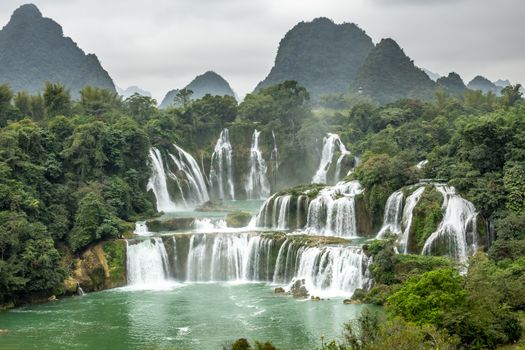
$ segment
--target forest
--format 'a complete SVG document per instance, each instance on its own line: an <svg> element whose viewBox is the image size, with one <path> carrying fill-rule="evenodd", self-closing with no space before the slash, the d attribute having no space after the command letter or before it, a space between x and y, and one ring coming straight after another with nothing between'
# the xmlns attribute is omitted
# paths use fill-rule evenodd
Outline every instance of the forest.
<svg viewBox="0 0 525 350"><path fill-rule="evenodd" d="M375 283L370 290L356 290L353 301L385 306L382 314L365 313L356 321L345 325L344 340L322 340L321 349L486 349L514 343L522 337L525 305L525 105L519 85L505 87L500 95L469 90L458 96L439 89L429 101L404 99L381 106L359 95L326 95L317 102L311 101L307 90L292 80L251 92L240 104L231 96L207 96L192 101L190 89L179 91L171 108L159 110L154 99L136 94L124 100L109 90L87 87L80 91L80 100L72 100L70 91L60 84L47 83L42 94L13 93L7 85L0 86L0 303L18 305L36 296L62 295L64 281L71 267L64 263L64 257L81 253L85 248L97 242L127 237L133 230L135 221L156 215L155 199L145 188L152 171L147 163L150 147L171 148L173 144L181 145L203 160L209 159L218 135L224 127L248 136L257 127L265 136L265 147L269 148L272 130L280 143L282 173L273 186L274 190L309 181L318 156L315 151L326 132L338 133L351 152L360 158L356 170L347 178L359 180L366 189L365 200L374 217L381 217L388 195L400 188L423 179L441 179L453 186L478 209L484 223L487 250L473 255L466 267L459 267L451 260L441 257L396 254L392 238L365 243L364 250L374 259L370 270ZM423 237L436 210L423 207L418 231ZM232 349L249 349L250 344L240 341ZM254 348L271 349L271 345L260 343ZM414 165L426 160L426 165L419 171Z"/></svg>

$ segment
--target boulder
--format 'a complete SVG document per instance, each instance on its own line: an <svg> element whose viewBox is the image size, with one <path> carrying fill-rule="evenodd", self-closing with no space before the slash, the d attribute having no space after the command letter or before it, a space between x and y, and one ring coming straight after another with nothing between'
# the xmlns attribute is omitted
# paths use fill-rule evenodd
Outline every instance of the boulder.
<svg viewBox="0 0 525 350"><path fill-rule="evenodd" d="M233 228L240 228L248 226L252 218L252 214L242 211L235 211L237 212L228 213L226 217L226 222L228 227Z"/></svg>
<svg viewBox="0 0 525 350"><path fill-rule="evenodd" d="M305 279L296 279L293 283L291 287L290 292L294 298L301 299L307 298L309 297L309 293L305 286Z"/></svg>
<svg viewBox="0 0 525 350"><path fill-rule="evenodd" d="M277 294L281 294L285 293L285 292L284 288L280 287L277 287L274 289L274 293Z"/></svg>

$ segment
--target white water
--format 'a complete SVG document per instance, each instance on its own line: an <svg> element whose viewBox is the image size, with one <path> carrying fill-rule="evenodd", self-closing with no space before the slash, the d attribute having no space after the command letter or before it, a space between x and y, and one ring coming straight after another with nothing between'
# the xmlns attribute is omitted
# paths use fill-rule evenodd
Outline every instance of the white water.
<svg viewBox="0 0 525 350"><path fill-rule="evenodd" d="M177 152L175 155L169 154L176 166L178 171L182 172L188 184L189 192L185 199L186 205L193 205L202 203L209 200L209 196L203 174L202 173L195 159L188 153L178 146L174 145ZM173 172L171 175L177 177Z"/></svg>
<svg viewBox="0 0 525 350"><path fill-rule="evenodd" d="M271 159L273 166L273 172L276 174L279 168L279 152L276 137L274 132L272 129L273 148L272 152L271 153Z"/></svg>
<svg viewBox="0 0 525 350"><path fill-rule="evenodd" d="M221 132L214 149L211 159L210 176L209 174L212 195L213 194L214 198L235 200L234 182L232 168L232 147L230 143L229 130L225 128Z"/></svg>
<svg viewBox="0 0 525 350"><path fill-rule="evenodd" d="M204 178L196 161L191 155L175 144L176 154L166 153L174 166L173 170L165 163L159 150L155 148L150 149L150 157L152 169L152 174L147 185L147 190L152 190L156 198L157 210L165 212L174 212L181 206L185 208L202 203L210 199L209 197ZM177 185L179 191L180 199L178 203L174 202L169 193L167 179L171 178Z"/></svg>
<svg viewBox="0 0 525 350"><path fill-rule="evenodd" d="M166 172L164 168L164 163L160 151L155 148L151 148L149 152L149 157L151 162L152 174L147 185L147 191L152 190L155 196L157 209L158 211L169 212L173 212L177 209L175 203L171 199L167 187Z"/></svg>
<svg viewBox="0 0 525 350"><path fill-rule="evenodd" d="M401 253L406 254L408 253L408 245L410 233L411 226L413 217L413 211L420 199L424 192L425 187L423 186L416 189L411 195L407 197L403 211L402 224L403 231L399 241L399 249Z"/></svg>
<svg viewBox="0 0 525 350"><path fill-rule="evenodd" d="M476 251L478 243L478 236L476 230L476 225L477 213L474 205L470 202L460 197L456 192L455 188L443 185L436 185L437 190L441 192L443 196L443 208L445 213L443 219L438 228L426 241L421 254L446 255L459 261L466 264L469 255L472 255ZM442 247L446 247L444 252Z"/></svg>
<svg viewBox="0 0 525 350"><path fill-rule="evenodd" d="M250 153L249 166L250 170L248 176L245 187L248 199L264 199L268 197L270 193L270 188L267 176L267 169L265 161L259 148L259 140L260 132L255 129L252 138L252 143Z"/></svg>
<svg viewBox="0 0 525 350"><path fill-rule="evenodd" d="M309 203L306 232L310 234L327 235L346 237L355 237L358 235L357 230L355 207L355 196L363 192L361 185L357 181L341 182L334 186L328 187L320 191L319 195Z"/></svg>
<svg viewBox="0 0 525 350"><path fill-rule="evenodd" d="M129 287L139 289L164 289L170 280L168 276L173 275L178 280L186 282L211 282L215 281L242 282L274 282L285 286L297 278L304 279L310 294L323 297L352 295L356 288L367 288L369 283L368 270L368 259L359 248L338 246L320 247L307 247L304 243L291 238L283 240L265 236L239 233L235 234L197 234L173 236L173 260L170 265L167 253L161 238L154 238L136 243L127 242L127 274Z"/></svg>
<svg viewBox="0 0 525 350"><path fill-rule="evenodd" d="M312 179L312 183L327 183L327 175L333 160L336 151L340 151L340 155L337 160L335 174L334 178L334 183L340 180L341 176L341 164L345 157L349 155L350 153L342 142L337 134L333 134L329 133L328 136L323 139L323 145L319 167L316 173Z"/></svg>
<svg viewBox="0 0 525 350"><path fill-rule="evenodd" d="M150 233L146 224L146 222L142 221L140 221L135 223L135 227L134 234L141 236L146 236L150 235Z"/></svg>
<svg viewBox="0 0 525 350"><path fill-rule="evenodd" d="M274 195L265 201L256 217L256 226L260 228L267 228L282 229L282 230L290 228L290 212L292 196L290 195L281 195L283 196Z"/></svg>
<svg viewBox="0 0 525 350"><path fill-rule="evenodd" d="M338 247L329 247L319 248L315 247L305 249L300 256L299 267L296 278L301 279L305 279L305 285L310 294L315 296L326 297L345 295L351 296L357 288L362 288L368 284L369 280L368 274L365 272L368 265L368 258L362 253L360 249L353 249Z"/></svg>
<svg viewBox="0 0 525 350"><path fill-rule="evenodd" d="M401 224L400 220L402 215L402 211L403 203L404 196L402 191L396 191L390 195L385 206L384 216L382 228L379 232L376 237L378 239L383 239L388 234L393 234L399 236L401 233Z"/></svg>
<svg viewBox="0 0 525 350"><path fill-rule="evenodd" d="M131 243L127 241L127 279L128 285L136 288L153 289L163 288L168 280L169 272L169 265L167 253L161 238L147 239L138 243Z"/></svg>
<svg viewBox="0 0 525 350"><path fill-rule="evenodd" d="M195 219L192 224L194 230L199 231L210 231L212 232L218 230L223 230L228 228L225 220L221 219L220 219L201 218L203 219Z"/></svg>

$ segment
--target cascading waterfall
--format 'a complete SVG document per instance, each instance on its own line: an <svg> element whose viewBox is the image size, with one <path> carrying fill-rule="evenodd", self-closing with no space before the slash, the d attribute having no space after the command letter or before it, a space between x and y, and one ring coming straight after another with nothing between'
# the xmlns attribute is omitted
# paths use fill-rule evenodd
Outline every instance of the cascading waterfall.
<svg viewBox="0 0 525 350"><path fill-rule="evenodd" d="M275 194L264 202L256 217L255 226L261 228L269 228L285 230L290 229L300 229L304 227L306 214L308 206L308 197L305 195L300 195L296 197L290 194Z"/></svg>
<svg viewBox="0 0 525 350"><path fill-rule="evenodd" d="M169 265L167 251L161 238L151 238L137 243L127 241L127 284L133 286L142 286L152 288L157 285L165 283L169 275Z"/></svg>
<svg viewBox="0 0 525 350"><path fill-rule="evenodd" d="M355 196L363 192L361 185L356 181L341 182L334 186L322 189L316 198L310 201L307 219L306 232L312 234L341 236L342 237L353 237L357 236L357 229L355 207Z"/></svg>
<svg viewBox="0 0 525 350"><path fill-rule="evenodd" d="M477 212L473 204L459 196L454 187L442 185L436 185L437 190L443 194L443 208L445 213L443 219L438 228L426 241L421 254L446 255L463 263L467 263L468 257L476 251L478 243L478 237L476 229L477 223Z"/></svg>
<svg viewBox="0 0 525 350"><path fill-rule="evenodd" d="M413 216L413 211L419 201L425 190L425 186L423 186L416 189L411 195L407 197L403 211L402 224L403 230L402 235L399 240L399 251L404 254L408 254L408 245Z"/></svg>
<svg viewBox="0 0 525 350"><path fill-rule="evenodd" d="M340 151L340 155L336 163L335 177L334 182L335 183L340 180L341 176L341 171L342 163L345 157L349 155L350 153L342 142L337 134L333 134L329 133L327 137L324 137L323 141L323 145L319 167L316 173L312 179L312 183L327 183L327 175L333 160L336 151Z"/></svg>
<svg viewBox="0 0 525 350"><path fill-rule="evenodd" d="M147 191L152 190L155 196L157 209L158 211L169 212L174 212L176 209L176 205L171 199L168 191L166 173L160 151L154 147L149 150L149 157L151 162L152 174L147 185Z"/></svg>
<svg viewBox="0 0 525 350"><path fill-rule="evenodd" d="M191 155L178 146L174 144L175 154L167 153L167 155L174 166L173 171L169 162L164 162L160 151L156 148L150 149L150 158L152 169L152 174L148 182L147 189L152 190L156 198L157 210L165 212L172 212L176 211L178 206L186 207L202 203L210 199L209 197L204 178L196 161ZM180 203L175 203L168 190L168 184L169 178L176 183L180 197Z"/></svg>
<svg viewBox="0 0 525 350"><path fill-rule="evenodd" d="M356 288L367 288L369 279L368 274L368 259L359 248L348 246L330 246L322 247L312 246L300 238L280 236L258 235L244 233L230 234L196 233L175 235L171 237L158 237L136 242L132 241L127 242L127 265L128 285L138 288L161 288L172 276L175 280L186 282L235 281L250 282L272 282L286 285L298 278L304 279L311 294L321 296L351 295Z"/></svg>
<svg viewBox="0 0 525 350"><path fill-rule="evenodd" d="M147 225L145 221L139 221L135 223L135 227L134 234L141 236L146 236L150 235Z"/></svg>
<svg viewBox="0 0 525 350"><path fill-rule="evenodd" d="M400 222L401 217L402 213L403 202L404 196L402 191L396 191L390 195L387 201L385 208L384 215L383 224L381 229L376 237L378 239L383 239L387 234L391 234L399 236L402 232Z"/></svg>
<svg viewBox="0 0 525 350"><path fill-rule="evenodd" d="M227 225L226 221L223 219L217 219L204 218L200 219L195 219L192 224L193 229L197 231L207 231L224 230L228 228Z"/></svg>
<svg viewBox="0 0 525 350"><path fill-rule="evenodd" d="M210 175L209 174L212 195L216 198L223 199L235 199L234 182L232 168L232 147L230 143L229 130L225 128L221 132L216 144L211 158Z"/></svg>
<svg viewBox="0 0 525 350"><path fill-rule="evenodd" d="M264 199L268 197L270 193L270 188L267 176L267 169L265 161L259 148L259 140L260 132L255 129L252 138L252 143L250 153L249 167L250 169L245 188L248 199Z"/></svg>
<svg viewBox="0 0 525 350"><path fill-rule="evenodd" d="M176 165L178 171L183 172L188 183L188 194L186 197L186 204L199 204L209 200L209 196L203 174L202 173L195 159L188 153L175 144L176 154L169 154L170 157ZM176 175L172 173L172 175L176 177Z"/></svg>

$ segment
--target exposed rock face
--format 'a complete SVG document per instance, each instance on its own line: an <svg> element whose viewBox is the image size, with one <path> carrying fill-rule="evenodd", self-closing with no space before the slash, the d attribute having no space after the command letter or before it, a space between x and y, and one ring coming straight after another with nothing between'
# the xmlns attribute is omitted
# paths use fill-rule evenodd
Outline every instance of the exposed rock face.
<svg viewBox="0 0 525 350"><path fill-rule="evenodd" d="M124 240L112 241L102 242L88 248L83 252L79 259L75 259L72 264L72 270L69 277L65 280L64 285L66 294L76 294L78 284L86 292L96 291L124 286L126 283L126 258L125 254L126 250L125 241Z"/></svg>
<svg viewBox="0 0 525 350"><path fill-rule="evenodd" d="M88 85L115 91L115 87L109 75L102 67L97 57L92 54L85 54L72 39L64 36L61 26L51 19L43 17L41 13L35 5L28 4L20 7L14 12L9 22L0 32L0 84L8 84L15 91L25 90L33 94L40 92L46 81L63 84L70 89L72 97L77 98L81 89Z"/></svg>
<svg viewBox="0 0 525 350"><path fill-rule="evenodd" d="M379 103L384 104L404 98L412 98L429 99L433 98L437 85L428 76L424 71L415 66L413 62L404 52L394 40L390 39L383 39L369 54L358 72L355 80L352 86L352 91L369 97L373 99Z"/></svg>
<svg viewBox="0 0 525 350"><path fill-rule="evenodd" d="M189 83L185 88L192 91L191 99L195 100L203 97L207 94L218 96L229 96L236 97L235 93L226 80L218 74L212 71L208 71L205 73L198 76ZM159 107L162 108L166 108L172 106L179 89L174 89L167 93Z"/></svg>
<svg viewBox="0 0 525 350"><path fill-rule="evenodd" d="M356 25L351 23L336 24L328 18L318 18L310 22L301 22L291 29L280 42L274 65L269 74L256 88L256 90L283 82L287 80L294 80L307 89L314 100L318 100L321 95L331 93L346 93L358 70L373 47L373 43L370 37Z"/></svg>
<svg viewBox="0 0 525 350"><path fill-rule="evenodd" d="M502 89L502 87L498 87L497 85L493 83L489 80L482 76L477 75L473 80L471 80L468 84L468 88L472 89L473 90L478 90L484 92L482 93L492 92L498 95L499 95Z"/></svg>
<svg viewBox="0 0 525 350"><path fill-rule="evenodd" d="M453 94L460 95L462 95L467 89L462 79L457 73L453 72L452 72L446 77L442 77L437 80L437 83L442 87L448 91Z"/></svg>

